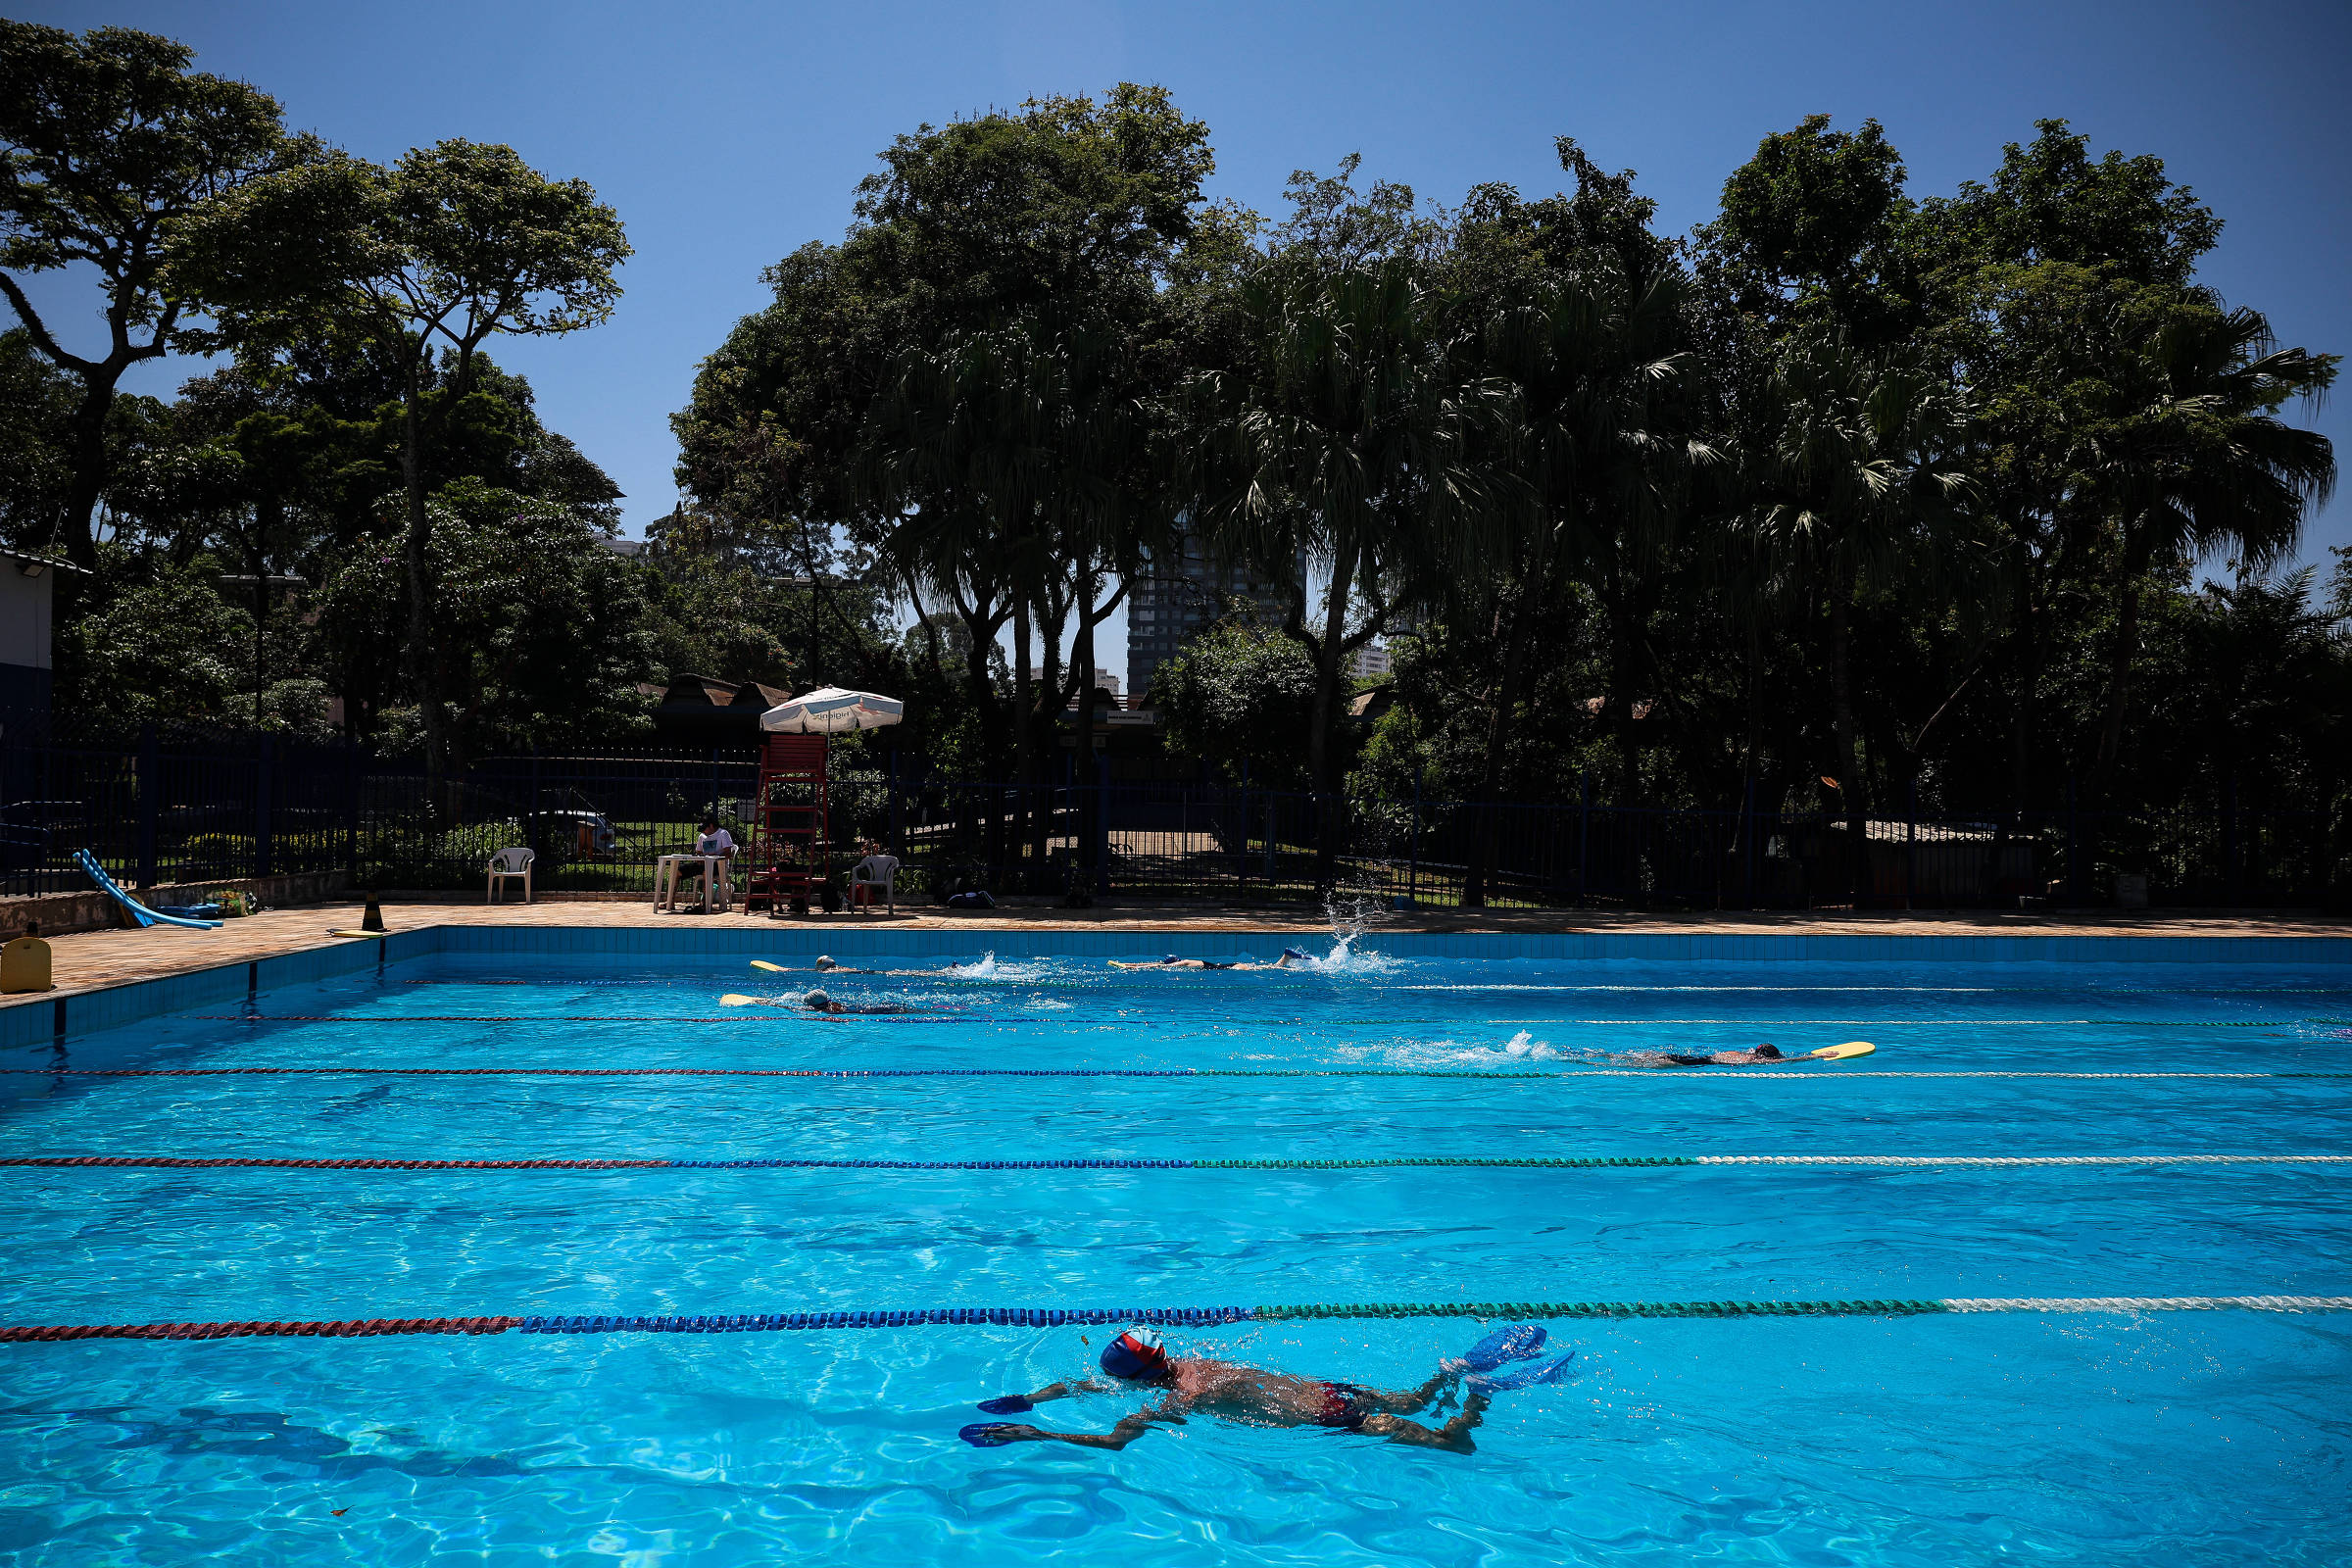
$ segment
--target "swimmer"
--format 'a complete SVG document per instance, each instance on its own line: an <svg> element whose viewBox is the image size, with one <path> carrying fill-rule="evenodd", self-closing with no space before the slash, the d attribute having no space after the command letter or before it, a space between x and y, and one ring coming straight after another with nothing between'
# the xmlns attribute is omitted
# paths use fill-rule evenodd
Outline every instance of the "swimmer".
<svg viewBox="0 0 2352 1568"><path fill-rule="evenodd" d="M846 974L864 974L878 972L868 969L844 967L830 956L820 955L814 961L812 967L819 972L834 972Z"/></svg>
<svg viewBox="0 0 2352 1568"><path fill-rule="evenodd" d="M1258 971L1290 968L1295 965L1311 961L1309 955L1294 948L1286 948L1280 957L1270 964L1242 961L1221 961L1166 956L1155 961L1107 960L1112 967L1133 970L1161 969Z"/></svg>
<svg viewBox="0 0 2352 1568"><path fill-rule="evenodd" d="M1788 1056L1767 1042L1749 1050L1721 1052L1712 1054L1632 1053L1621 1058L1629 1064L1642 1067L1791 1065L1810 1060L1838 1060L1874 1054L1876 1047L1866 1042L1851 1042Z"/></svg>
<svg viewBox="0 0 2352 1568"><path fill-rule="evenodd" d="M1183 1424L1196 1413L1248 1425L1280 1428L1318 1427L1378 1437L1393 1443L1469 1453L1492 1392L1558 1381L1575 1352L1536 1368L1494 1375L1494 1367L1537 1354L1545 1340L1541 1327L1523 1325L1499 1331L1412 1390L1388 1391L1277 1373L1233 1362L1168 1355L1155 1332L1141 1328L1125 1331L1103 1350L1100 1365L1110 1378L1053 1384L1032 1395L987 1400L979 1408L994 1415L1031 1410L1036 1403L1079 1394L1139 1385L1162 1391L1159 1401L1120 1419L1107 1434L1062 1433L1021 1423L982 1423L964 1428L959 1435L978 1447L1043 1440L1117 1451L1157 1423ZM1411 1420L1459 1381L1467 1390L1460 1411L1438 1427Z"/></svg>
<svg viewBox="0 0 2352 1568"><path fill-rule="evenodd" d="M913 1012L917 1009L896 1004L848 1004L832 999L822 989L812 989L800 999L801 1005L820 1014L836 1015L847 1014L898 1014Z"/></svg>

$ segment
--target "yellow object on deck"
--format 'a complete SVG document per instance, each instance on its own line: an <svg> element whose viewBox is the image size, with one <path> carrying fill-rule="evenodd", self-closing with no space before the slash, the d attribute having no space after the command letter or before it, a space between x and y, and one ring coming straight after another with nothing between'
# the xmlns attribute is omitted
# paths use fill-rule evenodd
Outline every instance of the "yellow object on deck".
<svg viewBox="0 0 2352 1568"><path fill-rule="evenodd" d="M0 994L45 992L54 989L53 980L52 951L49 944L29 932L0 947Z"/></svg>

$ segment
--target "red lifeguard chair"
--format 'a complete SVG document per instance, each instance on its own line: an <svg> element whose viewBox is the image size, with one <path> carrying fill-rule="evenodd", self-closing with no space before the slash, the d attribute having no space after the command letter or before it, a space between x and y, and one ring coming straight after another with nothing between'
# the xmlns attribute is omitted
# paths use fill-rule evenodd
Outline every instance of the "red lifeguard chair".
<svg viewBox="0 0 2352 1568"><path fill-rule="evenodd" d="M828 736L820 733L768 733L761 736L760 770L747 859L745 906L747 912L765 907L773 918L792 907L797 913L820 899L829 877L831 852L827 788Z"/></svg>
<svg viewBox="0 0 2352 1568"><path fill-rule="evenodd" d="M827 775L830 736L899 723L904 706L894 698L825 686L763 711L759 795L752 822L746 878L746 909L766 907L772 918L791 906L799 913L823 897L829 885L831 852Z"/></svg>

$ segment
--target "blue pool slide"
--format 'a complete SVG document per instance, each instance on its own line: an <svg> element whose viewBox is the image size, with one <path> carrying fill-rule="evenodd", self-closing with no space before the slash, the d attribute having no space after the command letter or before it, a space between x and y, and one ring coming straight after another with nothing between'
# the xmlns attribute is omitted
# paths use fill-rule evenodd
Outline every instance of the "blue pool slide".
<svg viewBox="0 0 2352 1568"><path fill-rule="evenodd" d="M122 889L103 869L87 850L74 851L78 863L104 893L117 902L139 927L149 927L160 923L197 929L215 929L221 924L220 920L188 918L163 913L146 906Z"/></svg>

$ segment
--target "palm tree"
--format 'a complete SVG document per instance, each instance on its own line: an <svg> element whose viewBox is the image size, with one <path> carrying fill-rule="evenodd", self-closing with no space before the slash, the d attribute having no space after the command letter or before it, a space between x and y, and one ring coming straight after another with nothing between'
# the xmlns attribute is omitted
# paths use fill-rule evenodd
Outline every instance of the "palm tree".
<svg viewBox="0 0 2352 1568"><path fill-rule="evenodd" d="M1014 627L1013 771L1025 784L1043 780L1056 717L1073 695L1081 700L1081 756L1091 756L1096 630L1119 604L1139 554L1164 531L1164 492L1147 481L1160 411L1136 388L1121 335L1098 326L1054 327L1027 317L901 354L866 421L859 466L865 491L901 517L886 546L907 578L951 599L960 612L985 603L994 612L985 626L965 614L983 651L1009 618ZM1078 624L1070 667L1061 664L1061 636L1074 614ZM1046 817L1033 822L1033 858L1044 861ZM984 651L973 660L973 682L988 683ZM1042 636L1045 671L1037 680L1032 654ZM1083 855L1091 861L1093 834L1082 833Z"/></svg>
<svg viewBox="0 0 2352 1568"><path fill-rule="evenodd" d="M1491 493L1494 526L1455 536L1481 559L1463 563L1462 576L1494 584L1492 625L1499 655L1498 679L1489 710L1478 801L1494 801L1501 785L1509 723L1521 699L1531 631L1540 608L1577 579L1598 580L1618 555L1652 556L1670 535L1683 480L1714 452L1692 434L1692 357L1680 349L1683 279L1675 270L1638 277L1604 253L1570 274L1543 281L1526 299L1485 323L1481 359L1510 394L1499 405L1511 418ZM1483 906L1494 854L1494 817L1489 810L1474 841L1463 903ZM1486 420L1473 415L1462 423L1478 429Z"/></svg>
<svg viewBox="0 0 2352 1568"><path fill-rule="evenodd" d="M2110 655L2104 715L2092 777L2102 783L2118 759L2137 643L2141 583L2154 564L2229 550L2243 572L2260 573L2293 554L2305 516L2331 494L2336 472L2329 440L2276 417L2289 398L2317 399L2334 380L2337 357L2277 347L2265 317L2249 309L2222 312L2198 303L2153 316L2146 312L2119 318L2119 340L2105 345L2116 412L2083 427L2073 456L2080 497L2106 518L2116 547L2115 636Z"/></svg>
<svg viewBox="0 0 2352 1568"><path fill-rule="evenodd" d="M1476 476L1464 460L1447 363L1422 280L1410 261L1393 260L1373 266L1300 270L1286 276L1262 275L1245 290L1251 357L1245 370L1197 374L1185 386L1186 426L1175 465L1194 525L1219 554L1250 562L1291 589L1286 630L1305 646L1317 671L1307 766L1323 809L1316 877L1327 886L1334 876L1341 825L1339 757L1332 744L1348 661L1385 627L1412 578L1426 571L1443 529L1481 511ZM1319 615L1309 619L1309 571L1329 576Z"/></svg>
<svg viewBox="0 0 2352 1568"><path fill-rule="evenodd" d="M1767 571L1795 581L1807 599L1824 607L1836 744L1836 787L1846 815L1849 888L1858 903L1866 883L1868 784L1859 765L1850 656L1850 613L1857 592L1867 585L1890 587L1931 578L1957 565L1957 523L1974 488L1954 462L1968 427L1967 394L1900 351L1859 351L1840 332L1800 338L1785 350L1766 389L1763 444L1750 465L1751 503L1735 529L1757 551Z"/></svg>

